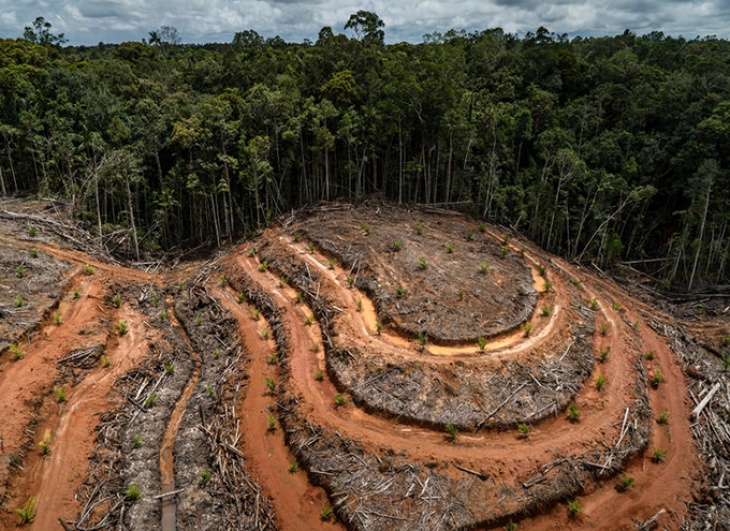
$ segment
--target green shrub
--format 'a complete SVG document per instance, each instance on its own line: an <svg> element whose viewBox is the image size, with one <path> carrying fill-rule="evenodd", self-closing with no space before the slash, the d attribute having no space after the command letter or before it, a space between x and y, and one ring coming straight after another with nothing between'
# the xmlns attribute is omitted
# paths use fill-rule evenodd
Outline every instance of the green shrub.
<svg viewBox="0 0 730 531"><path fill-rule="evenodd" d="M653 457L652 458L655 463L660 463L665 461L666 459L667 454L666 450L662 449L656 448L653 453Z"/></svg>
<svg viewBox="0 0 730 531"><path fill-rule="evenodd" d="M578 499L574 499L572 500L568 500L567 504L568 508L569 516L574 517L582 513L582 510Z"/></svg>
<svg viewBox="0 0 730 531"><path fill-rule="evenodd" d="M581 412L580 411L575 404L570 404L567 409L568 417L569 420L574 423L579 421L581 416Z"/></svg>
<svg viewBox="0 0 730 531"><path fill-rule="evenodd" d="M425 227L425 225L421 223L417 225L416 224L415 231L417 235L422 235L424 231Z"/></svg>
<svg viewBox="0 0 730 531"><path fill-rule="evenodd" d="M147 407L152 407L155 405L158 394L157 392L154 392L145 400L144 405Z"/></svg>
<svg viewBox="0 0 730 531"><path fill-rule="evenodd" d="M59 386L57 385L53 387L53 392L57 399L58 403L65 403L67 400L67 391L65 387Z"/></svg>
<svg viewBox="0 0 730 531"><path fill-rule="evenodd" d="M454 244L450 242L449 242L445 244L446 253L447 252L448 254L452 254L454 250Z"/></svg>
<svg viewBox="0 0 730 531"><path fill-rule="evenodd" d="M543 317L547 317L551 315L551 310L548 306L544 305L542 305L541 308L541 314Z"/></svg>
<svg viewBox="0 0 730 531"><path fill-rule="evenodd" d="M609 359L610 347L605 347L607 348L602 349L599 354L599 360L601 363L605 363Z"/></svg>
<svg viewBox="0 0 730 531"><path fill-rule="evenodd" d="M140 448L142 445L142 439L140 435L138 434L134 434L132 438L132 444L134 448Z"/></svg>
<svg viewBox="0 0 730 531"><path fill-rule="evenodd" d="M487 262L483 262L481 263L480 264L480 272L483 274L487 274L489 270L490 266L491 265Z"/></svg>
<svg viewBox="0 0 730 531"><path fill-rule="evenodd" d="M392 245L392 250L395 252L397 252L401 250L402 246L402 242L398 240L393 240Z"/></svg>
<svg viewBox="0 0 730 531"><path fill-rule="evenodd" d="M423 270L424 270L428 269L428 265L426 260L424 257L420 257L418 260L419 267Z"/></svg>
<svg viewBox="0 0 730 531"><path fill-rule="evenodd" d="M324 380L324 375L323 371L319 370L315 373L314 379L315 378L316 381L320 382Z"/></svg>
<svg viewBox="0 0 730 531"><path fill-rule="evenodd" d="M335 399L335 406L338 407L346 405L347 401L347 397L341 394L336 394Z"/></svg>
<svg viewBox="0 0 730 531"><path fill-rule="evenodd" d="M624 492L628 490L633 486L634 482L634 478L625 474L619 475L619 482L617 488L620 492Z"/></svg>
<svg viewBox="0 0 730 531"><path fill-rule="evenodd" d="M268 431L272 432L276 431L277 424L276 423L276 418L273 414L268 414Z"/></svg>
<svg viewBox="0 0 730 531"><path fill-rule="evenodd" d="M13 357L13 361L18 361L24 357L22 350L18 344L12 344L9 346L9 350Z"/></svg>
<svg viewBox="0 0 730 531"><path fill-rule="evenodd" d="M529 437L530 430L528 425L524 423L517 424L517 428L519 432L519 437L525 439Z"/></svg>
<svg viewBox="0 0 730 531"><path fill-rule="evenodd" d="M19 308L23 306L24 301L22 297L22 296L19 295L15 297L13 301L13 305L15 308Z"/></svg>
<svg viewBox="0 0 730 531"><path fill-rule="evenodd" d="M87 263L84 266L83 271L85 275L89 276L94 274L96 272L95 271L94 267Z"/></svg>
<svg viewBox="0 0 730 531"><path fill-rule="evenodd" d="M112 303L114 307L118 309L121 306L122 302L121 296L119 294L115 294L112 299Z"/></svg>
<svg viewBox="0 0 730 531"><path fill-rule="evenodd" d="M199 481L199 486L201 487L205 487L209 482L212 476L212 472L209 467L205 467L200 471L199 476L200 480Z"/></svg>
<svg viewBox="0 0 730 531"><path fill-rule="evenodd" d="M477 340L478 346L480 352L484 352L487 344L487 342L486 338L480 336Z"/></svg>
<svg viewBox="0 0 730 531"><path fill-rule="evenodd" d="M33 258L37 258L39 255L39 250L36 248L31 248L29 252L31 257Z"/></svg>
<svg viewBox="0 0 730 531"><path fill-rule="evenodd" d="M533 324L530 322L526 322L521 325L521 328L523 332L525 338L529 337L531 332L533 328Z"/></svg>
<svg viewBox="0 0 730 531"><path fill-rule="evenodd" d="M473 231L471 228L467 228L465 232L465 239L468 241L473 241L474 237Z"/></svg>
<svg viewBox="0 0 730 531"><path fill-rule="evenodd" d="M175 367L174 362L171 360L166 363L165 364L165 370L167 374L172 375L173 375L175 371Z"/></svg>
<svg viewBox="0 0 730 531"><path fill-rule="evenodd" d="M454 442L458 437L458 432L457 428L453 424L449 423L445 425L445 431L449 440L449 441Z"/></svg>
<svg viewBox="0 0 730 531"><path fill-rule="evenodd" d="M55 311L52 315L52 321L55 326L60 326L62 323L62 319L60 313L61 312Z"/></svg>
<svg viewBox="0 0 730 531"><path fill-rule="evenodd" d="M37 236L37 229L36 227L31 225L28 229L28 235L33 238Z"/></svg>
<svg viewBox="0 0 730 531"><path fill-rule="evenodd" d="M655 354L653 350L647 350L644 354L646 359L649 360L653 360L655 356Z"/></svg>
<svg viewBox="0 0 730 531"><path fill-rule="evenodd" d="M658 388L660 384L664 382L664 379L663 374L660 368L657 368L652 378L652 385L654 388Z"/></svg>
<svg viewBox="0 0 730 531"><path fill-rule="evenodd" d="M334 513L333 512L333 508L326 502L325 502L322 507L321 512L321 519L325 521L327 521L331 519Z"/></svg>
<svg viewBox="0 0 730 531"><path fill-rule="evenodd" d="M39 449L40 447L41 456L45 458L51 454L51 444L52 438L51 434L48 430L44 436L44 438L38 443Z"/></svg>
<svg viewBox="0 0 730 531"><path fill-rule="evenodd" d="M292 458L289 463L289 466L288 471L291 473L296 473L299 469L299 464L297 459L296 458Z"/></svg>
<svg viewBox="0 0 730 531"><path fill-rule="evenodd" d="M264 260L259 264L259 271L264 272L268 270L269 265L268 261Z"/></svg>
<svg viewBox="0 0 730 531"><path fill-rule="evenodd" d="M667 411L660 413L658 417L657 418L657 423L660 424L664 425L669 423L670 413Z"/></svg>
<svg viewBox="0 0 730 531"><path fill-rule="evenodd" d="M597 299L595 297L590 299L590 307L593 311L597 311L598 310L600 306Z"/></svg>
<svg viewBox="0 0 730 531"><path fill-rule="evenodd" d="M125 335L128 331L128 327L126 321L122 320L120 320L116 325L115 327L119 335L121 336Z"/></svg>
<svg viewBox="0 0 730 531"><path fill-rule="evenodd" d="M604 388L607 382L606 381L605 377L601 375L600 375L596 378L595 382L596 390L600 391Z"/></svg>

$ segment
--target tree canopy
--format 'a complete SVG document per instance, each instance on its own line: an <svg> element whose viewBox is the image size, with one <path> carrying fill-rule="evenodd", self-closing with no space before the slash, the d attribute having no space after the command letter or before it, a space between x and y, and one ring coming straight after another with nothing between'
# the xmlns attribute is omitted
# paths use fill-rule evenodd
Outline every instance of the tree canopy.
<svg viewBox="0 0 730 531"><path fill-rule="evenodd" d="M0 41L0 193L32 192L73 198L76 215L102 236L133 228L139 239L125 239L129 256L187 245L218 244L255 231L290 208L341 198L359 202L372 194L401 203L433 203L461 208L488 221L514 227L546 249L573 259L609 268L620 263L642 268L664 289L681 291L729 284L730 159L730 43L714 37L688 40L658 33L570 39L541 27L521 38L497 28L471 33L453 30L427 36L423 43L384 45L384 22L374 13L359 10L345 24L352 37L323 28L316 43L288 43L279 38L265 39L252 30L238 32L230 44L184 45L173 27L151 31L149 41L87 47L60 46L64 41L41 16L26 31L25 39Z"/></svg>

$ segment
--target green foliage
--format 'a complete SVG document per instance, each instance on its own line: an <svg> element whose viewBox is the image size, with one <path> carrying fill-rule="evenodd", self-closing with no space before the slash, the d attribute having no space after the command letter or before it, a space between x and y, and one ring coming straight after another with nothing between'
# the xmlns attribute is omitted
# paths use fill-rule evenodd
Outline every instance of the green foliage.
<svg viewBox="0 0 730 531"><path fill-rule="evenodd" d="M55 311L52 314L52 323L56 326L60 326L62 323L62 319L60 313L61 312Z"/></svg>
<svg viewBox="0 0 730 531"><path fill-rule="evenodd" d="M165 364L165 370L167 374L172 375L173 375L175 371L175 367L174 362L171 360L166 363Z"/></svg>
<svg viewBox="0 0 730 531"><path fill-rule="evenodd" d="M42 457L44 458L48 457L51 453L51 446L52 438L51 434L48 430L44 436L44 437L38 444L40 451Z"/></svg>
<svg viewBox="0 0 730 531"><path fill-rule="evenodd" d="M37 258L39 255L39 250L36 248L31 248L29 251L31 257L33 258Z"/></svg>
<svg viewBox="0 0 730 531"><path fill-rule="evenodd" d="M481 263L480 264L480 272L483 274L487 274L489 270L490 266L491 265L487 262L483 262Z"/></svg>
<svg viewBox="0 0 730 531"><path fill-rule="evenodd" d="M202 488L206 486L209 482L212 477L212 472L209 467L205 467L200 471L199 476L199 486Z"/></svg>
<svg viewBox="0 0 730 531"><path fill-rule="evenodd" d="M271 378L269 377L265 377L265 384L268 390L269 394L274 394L276 391L277 386L275 381Z"/></svg>
<svg viewBox="0 0 730 531"><path fill-rule="evenodd" d="M370 226L367 224L362 224L361 227L361 229L366 236L368 236L370 233Z"/></svg>
<svg viewBox="0 0 730 531"><path fill-rule="evenodd" d="M528 425L524 423L519 423L517 427L519 433L519 437L525 439L529 437L530 430Z"/></svg>
<svg viewBox="0 0 730 531"><path fill-rule="evenodd" d="M276 431L277 425L276 417L272 414L268 414L267 418L268 426L268 431L272 432Z"/></svg>
<svg viewBox="0 0 730 531"><path fill-rule="evenodd" d="M544 305L542 305L541 308L541 314L543 317L547 317L551 315L551 310L548 306Z"/></svg>
<svg viewBox="0 0 730 531"><path fill-rule="evenodd" d="M657 368L655 371L651 381L653 387L658 388L660 384L664 383L664 379L663 374L660 368Z"/></svg>
<svg viewBox="0 0 730 531"><path fill-rule="evenodd" d="M376 324L376 331L377 335L381 335L382 331L383 325L381 321L377 321Z"/></svg>
<svg viewBox="0 0 730 531"><path fill-rule="evenodd" d="M572 422L577 422L580 420L581 414L580 410L578 409L576 405L572 403L567 407L568 419Z"/></svg>
<svg viewBox="0 0 730 531"><path fill-rule="evenodd" d="M419 345L422 349L424 348L427 342L427 337L425 332L421 331L420 330L417 334L416 339Z"/></svg>
<svg viewBox="0 0 730 531"><path fill-rule="evenodd" d="M106 356L103 356L101 359L103 368L107 368L111 367L112 363L110 359Z"/></svg>
<svg viewBox="0 0 730 531"><path fill-rule="evenodd" d="M447 242L445 245L446 252L449 254L452 254L454 250L454 244L450 242ZM425 268L423 265L422 267L425 269ZM425 259L424 262L425 264Z"/></svg>
<svg viewBox="0 0 730 531"><path fill-rule="evenodd" d="M33 238L37 236L37 229L36 227L31 225L28 229L28 233L29 237Z"/></svg>
<svg viewBox="0 0 730 531"><path fill-rule="evenodd" d="M403 297L405 293L405 290L402 285L398 285L396 288L395 293L396 291L396 296L399 298Z"/></svg>
<svg viewBox="0 0 730 531"><path fill-rule="evenodd" d="M137 449L142 447L142 439L140 435L138 434L134 434L132 438L132 446Z"/></svg>
<svg viewBox="0 0 730 531"><path fill-rule="evenodd" d="M621 474L619 477L619 482L617 488L620 492L624 492L630 489L633 485L635 481L634 478L625 474Z"/></svg>
<svg viewBox="0 0 730 531"><path fill-rule="evenodd" d="M83 268L83 273L88 276L94 275L95 271L94 267L87 263L86 263Z"/></svg>
<svg viewBox="0 0 730 531"><path fill-rule="evenodd" d="M402 246L402 242L399 240L393 240L392 245L391 247L394 252L397 252L401 250Z"/></svg>
<svg viewBox="0 0 730 531"><path fill-rule="evenodd" d="M721 345L724 347L730 347L730 335L726 335L728 336L724 336L721 340Z"/></svg>
<svg viewBox="0 0 730 531"><path fill-rule="evenodd" d="M53 392L56 397L57 401L60 403L65 403L67 400L67 390L64 386L55 385L53 388Z"/></svg>
<svg viewBox="0 0 730 531"><path fill-rule="evenodd" d="M543 288L545 292L549 292L552 288L553 286L553 282L549 280L544 280L543 284Z"/></svg>
<svg viewBox="0 0 730 531"><path fill-rule="evenodd" d="M289 463L288 471L291 473L296 473L299 469L299 463L297 459L296 458L292 458Z"/></svg>
<svg viewBox="0 0 730 531"><path fill-rule="evenodd" d="M544 264L540 263L537 267L540 276L545 277L546 273L546 267Z"/></svg>
<svg viewBox="0 0 730 531"><path fill-rule="evenodd" d="M573 500L568 500L567 504L569 516L574 517L582 513L582 509L580 503L578 499L571 499Z"/></svg>
<svg viewBox="0 0 730 531"><path fill-rule="evenodd" d="M609 325L605 323L601 325L599 329L599 332L601 336L606 336L608 332L610 329L610 325Z"/></svg>
<svg viewBox="0 0 730 531"><path fill-rule="evenodd" d="M595 379L595 385L597 390L600 391L604 388L607 382L604 376L600 375Z"/></svg>
<svg viewBox="0 0 730 531"><path fill-rule="evenodd" d="M661 463L665 461L667 456L667 452L663 449L655 448L653 452L652 459L655 463Z"/></svg>
<svg viewBox="0 0 730 531"><path fill-rule="evenodd" d="M487 339L481 336L477 338L477 342L478 346L480 352L484 352L487 344Z"/></svg>
<svg viewBox="0 0 730 531"><path fill-rule="evenodd" d="M521 327L522 331L525 338L529 337L531 332L533 328L533 324L530 322L526 322L521 325Z"/></svg>
<svg viewBox="0 0 730 531"><path fill-rule="evenodd" d="M347 397L341 394L336 394L335 397L335 407L339 407L343 406L347 404Z"/></svg>
<svg viewBox="0 0 730 531"><path fill-rule="evenodd" d="M311 315L306 316L304 322L305 326L309 326L313 324L315 321L315 316L310 314Z"/></svg>
<svg viewBox="0 0 730 531"><path fill-rule="evenodd" d="M458 437L458 430L453 424L449 423L445 425L445 431L449 440L449 441L454 442Z"/></svg>
<svg viewBox="0 0 730 531"><path fill-rule="evenodd" d="M466 241L470 241L469 242L474 240L474 236L473 231L471 228L467 228L465 232L465 237Z"/></svg>
<svg viewBox="0 0 730 531"><path fill-rule="evenodd" d="M24 355L21 348L18 344L10 344L9 349L14 361L18 361L24 357Z"/></svg>
<svg viewBox="0 0 730 531"><path fill-rule="evenodd" d="M415 228L415 231L417 235L423 235L424 229L425 229L425 225L423 223L419 223Z"/></svg>
<svg viewBox="0 0 730 531"><path fill-rule="evenodd" d="M670 413L667 411L663 411L665 412L660 413L658 417L657 418L657 423L660 424L664 425L669 423Z"/></svg>
<svg viewBox="0 0 730 531"><path fill-rule="evenodd" d="M112 299L112 304L116 309L120 308L122 303L122 299L120 295L119 294L115 294Z"/></svg>
<svg viewBox="0 0 730 531"><path fill-rule="evenodd" d="M236 299L239 304L241 304L243 303L245 299L245 295L244 294L239 292L239 293L236 294Z"/></svg>
<svg viewBox="0 0 730 531"><path fill-rule="evenodd" d="M145 407L153 407L155 404L158 396L158 392L153 392L144 402Z"/></svg>
<svg viewBox="0 0 730 531"><path fill-rule="evenodd" d="M141 492L138 483L130 483L125 492L125 498L129 501L133 503L137 501L141 498Z"/></svg>
<svg viewBox="0 0 730 531"><path fill-rule="evenodd" d="M218 283L220 287L226 287L228 284L228 280L226 276L224 275L220 275L218 279Z"/></svg>
<svg viewBox="0 0 730 531"><path fill-rule="evenodd" d="M315 373L315 379L316 381L321 382L324 380L324 375L323 371L319 370Z"/></svg>
<svg viewBox="0 0 730 531"><path fill-rule="evenodd" d="M324 503L321 510L321 519L325 521L327 521L331 519L333 515L334 514L333 509L327 502L324 502Z"/></svg>
<svg viewBox="0 0 730 531"><path fill-rule="evenodd" d="M655 354L653 350L649 350L645 351L644 355L647 360L653 360L655 356Z"/></svg>
<svg viewBox="0 0 730 531"><path fill-rule="evenodd" d="M268 261L264 260L259 264L259 271L264 272L268 270L269 265Z"/></svg>
<svg viewBox="0 0 730 531"><path fill-rule="evenodd" d="M597 299L594 297L595 298L591 298L590 303L589 301L590 307L593 311L597 311L599 308L600 307Z"/></svg>
<svg viewBox="0 0 730 531"><path fill-rule="evenodd" d="M272 365L277 365L279 361L279 357L278 353L274 352L267 357L267 364Z"/></svg>
<svg viewBox="0 0 730 531"><path fill-rule="evenodd" d="M599 353L599 358L598 358L601 363L604 363L608 361L610 353L610 347L606 347L602 349L601 349Z"/></svg>
<svg viewBox="0 0 730 531"><path fill-rule="evenodd" d="M421 269L424 270L428 269L428 265L426 260L424 257L420 257L418 260L418 264Z"/></svg>
<svg viewBox="0 0 730 531"><path fill-rule="evenodd" d="M19 516L20 520L20 524L23 525L32 522L36 515L35 509L36 505L36 497L30 496L23 506L15 509L15 513Z"/></svg>
<svg viewBox="0 0 730 531"><path fill-rule="evenodd" d="M13 305L15 308L19 308L23 306L24 301L22 297L22 296L19 295L15 297L13 301Z"/></svg>
<svg viewBox="0 0 730 531"><path fill-rule="evenodd" d="M72 293L73 299L77 299L80 298L80 294L78 289L76 288L75 288Z"/></svg>
<svg viewBox="0 0 730 531"><path fill-rule="evenodd" d="M209 398L214 399L216 398L217 394L214 386L210 384L205 384L205 391Z"/></svg>
<svg viewBox="0 0 730 531"><path fill-rule="evenodd" d="M120 320L115 326L115 328L120 336L124 335L128 332L128 328L127 324L125 320Z"/></svg>
<svg viewBox="0 0 730 531"><path fill-rule="evenodd" d="M19 278L23 278L26 274L26 269L24 265L20 264L15 268L16 274Z"/></svg>

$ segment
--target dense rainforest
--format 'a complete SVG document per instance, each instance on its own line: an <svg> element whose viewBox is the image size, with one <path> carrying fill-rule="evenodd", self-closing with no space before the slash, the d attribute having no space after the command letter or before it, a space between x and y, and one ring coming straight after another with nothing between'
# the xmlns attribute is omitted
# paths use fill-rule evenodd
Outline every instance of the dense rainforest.
<svg viewBox="0 0 730 531"><path fill-rule="evenodd" d="M590 38L556 35L542 27L521 37L496 29L426 35L422 43L384 44L384 23L373 13L360 11L350 18L342 34L323 27L316 42L288 43L278 37L265 39L252 30L238 32L230 44L182 45L173 27L151 32L149 41L66 47L47 25L26 29L25 39L0 39L0 193L54 196L72 202L75 214L100 240L133 259L163 250L208 244L221 245L239 235L252 233L288 210L326 200L360 201L374 196L400 203L425 203L459 208L485 220L513 227L546 249L571 259L610 268L621 262L644 270L665 292L728 290L730 279L730 42L712 37L688 40L657 33Z"/></svg>

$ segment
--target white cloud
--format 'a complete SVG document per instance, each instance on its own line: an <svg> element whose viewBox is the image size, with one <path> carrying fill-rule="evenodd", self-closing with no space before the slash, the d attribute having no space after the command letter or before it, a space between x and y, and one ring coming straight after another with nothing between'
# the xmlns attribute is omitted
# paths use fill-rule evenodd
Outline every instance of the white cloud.
<svg viewBox="0 0 730 531"><path fill-rule="evenodd" d="M726 23L730 15L730 3L726 0L651 0L643 2L620 0L608 3L604 0L492 0L386 0L367 0L363 3L331 0L161 0L154 2L142 0L0 0L0 37L18 37L36 16L43 16L52 23L56 32L64 32L72 44L94 44L100 41L140 40L162 24L176 26L184 42L230 41L235 32L252 28L267 38L278 34L289 41L315 40L321 27L330 26L339 33L351 14L361 9L376 12L386 23L386 40L392 42L407 40L419 42L423 34L458 29L473 31L501 27L506 31L522 34L542 25L557 33L592 35L617 34L628 28L639 34L655 30L690 38L700 35L715 34L721 37L730 37L730 28Z"/></svg>

